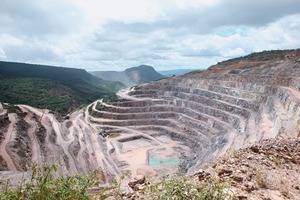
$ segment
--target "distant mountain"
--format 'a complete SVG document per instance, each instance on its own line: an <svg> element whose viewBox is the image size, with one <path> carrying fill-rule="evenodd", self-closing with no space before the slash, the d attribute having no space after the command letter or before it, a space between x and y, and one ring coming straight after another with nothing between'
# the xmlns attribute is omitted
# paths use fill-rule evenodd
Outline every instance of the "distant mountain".
<svg viewBox="0 0 300 200"><path fill-rule="evenodd" d="M166 77L156 71L153 67L146 65L141 65L141 66L129 68L124 71L99 71L89 72L93 75L96 76L105 80L114 81L118 81L129 87L135 85L145 83L152 81L161 79Z"/></svg>
<svg viewBox="0 0 300 200"><path fill-rule="evenodd" d="M194 71L197 69L173 69L175 70L170 70L158 71L159 73L167 77L170 77L174 75L178 76L181 75L188 73L192 71Z"/></svg>
<svg viewBox="0 0 300 200"><path fill-rule="evenodd" d="M4 62L0 61L0 102L16 103L21 104L27 104L41 108L47 107L49 109L65 112L80 105L94 101L96 99L108 96L125 86L119 82L105 81L97 77L93 76L84 70L80 69L69 68L30 64L10 62Z"/></svg>

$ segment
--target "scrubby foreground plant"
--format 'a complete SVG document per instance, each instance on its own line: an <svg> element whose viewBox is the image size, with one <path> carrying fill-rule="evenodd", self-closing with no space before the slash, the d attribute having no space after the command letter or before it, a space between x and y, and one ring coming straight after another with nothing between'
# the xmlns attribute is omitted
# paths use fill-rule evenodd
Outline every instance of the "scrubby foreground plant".
<svg viewBox="0 0 300 200"><path fill-rule="evenodd" d="M166 179L156 184L148 185L145 190L145 194L147 199L164 200L174 200L172 199L181 200L189 199L194 200L221 200L228 199L226 200L235 199L234 194L230 191L226 190L225 184L216 179L212 178L211 177L202 182L190 178L184 177L174 177L169 179Z"/></svg>
<svg viewBox="0 0 300 200"><path fill-rule="evenodd" d="M209 177L204 181L200 182L191 178L185 177L175 177L162 180L156 183L145 182L142 186L142 189L136 192L134 196L128 195L130 194L121 189L121 182L125 180L122 177L120 181L115 180L107 187L101 189L99 188L90 195L89 190L92 187L98 186L103 178L103 173L95 171L91 175L87 176L78 174L74 176L67 175L67 176L56 177L57 165L47 166L48 165L40 166L34 165L32 169L32 173L28 180L23 179L18 187L9 187L9 182L0 182L0 200L54 200L78 200L95 199L100 200L112 197L115 199L132 199L167 200L183 200L187 199L196 200L225 200L235 199L231 192L228 191L223 183L216 179Z"/></svg>
<svg viewBox="0 0 300 200"><path fill-rule="evenodd" d="M9 182L1 182L1 187L0 200L21 200L26 199L43 200L58 199L66 200L73 199L71 200L82 199L89 199L88 188L93 186L98 183L96 171L89 176L80 175L70 176L62 176L55 179L55 173L57 169L57 165L47 166L39 166L35 165L32 169L30 180L22 180L19 186L12 188L9 187Z"/></svg>

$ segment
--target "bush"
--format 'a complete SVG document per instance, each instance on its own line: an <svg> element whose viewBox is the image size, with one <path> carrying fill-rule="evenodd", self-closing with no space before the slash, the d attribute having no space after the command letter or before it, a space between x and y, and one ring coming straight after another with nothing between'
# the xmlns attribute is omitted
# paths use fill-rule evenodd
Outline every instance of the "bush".
<svg viewBox="0 0 300 200"><path fill-rule="evenodd" d="M189 199L202 200L214 200L235 199L234 195L229 193L225 191L225 185L218 180L212 178L208 178L205 182L199 182L189 178L185 177L174 177L176 178L167 179L160 182L156 184L150 185L146 187L145 194L147 199L164 200L174 199L181 200Z"/></svg>
<svg viewBox="0 0 300 200"><path fill-rule="evenodd" d="M116 94L112 94L108 96L103 99L103 103L104 102L108 104L116 102L118 100L118 96Z"/></svg>
<svg viewBox="0 0 300 200"><path fill-rule="evenodd" d="M57 165L47 166L39 166L35 165L32 169L31 179L26 182L23 179L18 187L12 188L8 187L9 183L7 182L1 183L1 189L0 200L21 200L25 199L44 200L56 199L63 200L70 200L89 199L88 188L97 184L98 182L97 178L95 178L96 172L94 172L89 176L80 175L70 176L63 176L56 179L54 175L57 169Z"/></svg>
<svg viewBox="0 0 300 200"><path fill-rule="evenodd" d="M32 169L32 174L30 178L26 183L23 179L20 185L14 188L9 188L9 182L4 182L0 183L1 188L0 199L3 200L50 200L54 199L61 200L78 200L97 199L101 200L110 197L114 199L122 199L127 195L126 192L121 189L122 181L130 174L124 174L119 181L114 180L106 187L97 189L93 194L89 194L89 188L98 185L101 178L101 173L94 172L89 176L80 175L70 176L64 176L55 178L55 173L57 169L57 165L49 166L40 166L34 165ZM209 177L204 182L200 182L187 177L173 177L175 178L165 179L157 183L145 183L142 190L140 190L135 199L164 200L172 200L170 199L183 200L187 199L194 200L227 200L236 199L234 195L230 191L226 190L225 184L216 179Z"/></svg>

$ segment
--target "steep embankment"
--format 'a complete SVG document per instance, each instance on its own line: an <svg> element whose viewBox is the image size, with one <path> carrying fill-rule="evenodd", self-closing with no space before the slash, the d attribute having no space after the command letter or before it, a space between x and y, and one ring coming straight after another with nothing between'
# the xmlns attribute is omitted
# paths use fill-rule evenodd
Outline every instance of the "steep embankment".
<svg viewBox="0 0 300 200"><path fill-rule="evenodd" d="M196 174L199 180L204 181L203 174L210 174L229 184L229 188L233 191L238 194L239 199L274 199L278 200L291 199L300 199L300 179L299 175L300 167L300 157L299 153L300 149L300 138L295 138L291 139L270 139L264 140L250 147L233 152L216 161L204 170L200 170L200 173Z"/></svg>
<svg viewBox="0 0 300 200"><path fill-rule="evenodd" d="M61 173L72 172L78 172L87 173L93 169L100 168L116 177L129 170L133 176L140 174L150 176L157 174L166 169L175 172L178 165L182 172L193 173L205 162L211 161L224 154L229 150L242 148L267 138L283 138L299 136L300 104L299 96L300 90L300 49L289 51L276 51L257 53L246 57L223 62L211 67L207 71L189 73L183 76L169 78L119 91L119 100L115 102L96 101L84 109L73 113L66 120L58 120L49 112L22 105L17 106L23 111L18 113L17 122L6 117L9 109L5 104L0 111L4 126L1 138L7 138L5 143L1 142L1 149L6 149L7 154L2 155L5 163L9 163L8 154L18 170L27 170L30 165L29 161L52 163L60 159ZM17 123L23 121L14 127L22 126L27 128L27 134L16 132L9 137L9 123ZM27 146L31 147L21 159L17 159L22 151ZM34 132L35 137L28 137L30 132ZM9 171L14 169L8 166Z"/></svg>

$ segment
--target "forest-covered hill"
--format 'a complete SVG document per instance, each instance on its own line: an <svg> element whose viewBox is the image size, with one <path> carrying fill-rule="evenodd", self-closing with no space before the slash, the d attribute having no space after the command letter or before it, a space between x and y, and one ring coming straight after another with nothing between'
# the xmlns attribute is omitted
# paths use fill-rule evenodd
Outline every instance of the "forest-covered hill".
<svg viewBox="0 0 300 200"><path fill-rule="evenodd" d="M42 108L46 108L62 112L68 111L82 104L88 103L92 101L112 94L124 86L121 82L106 81L92 75L82 69L69 68L30 64L10 62L4 62L0 61L0 102L16 103L21 104L26 104Z"/></svg>
<svg viewBox="0 0 300 200"><path fill-rule="evenodd" d="M99 71L89 72L93 75L105 80L114 81L119 81L121 82L128 87L135 85L146 83L152 81L159 80L164 78L166 77L159 73L152 67L147 65L141 65L137 67L127 68L126 70L122 71Z"/></svg>

